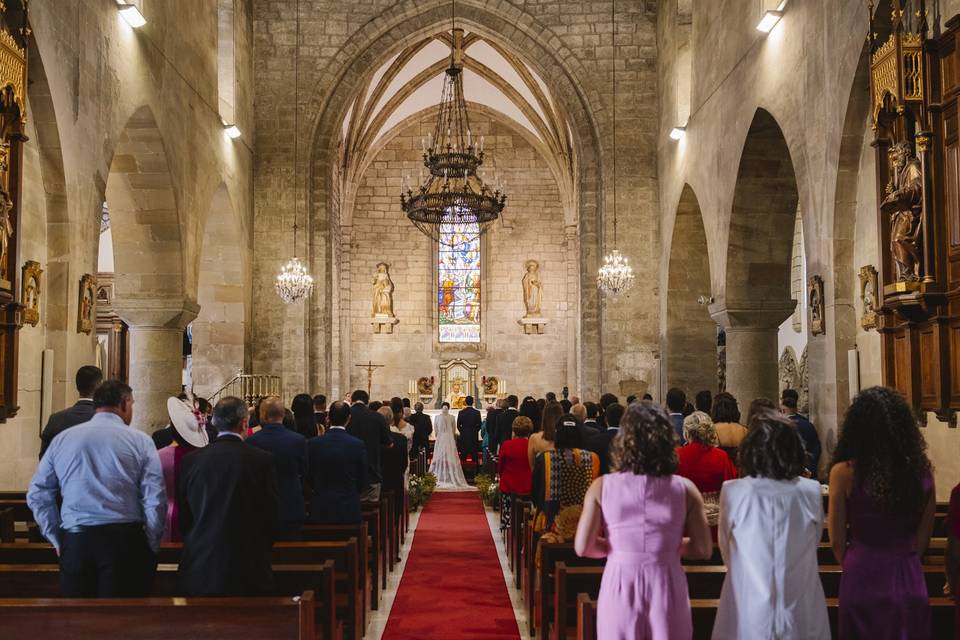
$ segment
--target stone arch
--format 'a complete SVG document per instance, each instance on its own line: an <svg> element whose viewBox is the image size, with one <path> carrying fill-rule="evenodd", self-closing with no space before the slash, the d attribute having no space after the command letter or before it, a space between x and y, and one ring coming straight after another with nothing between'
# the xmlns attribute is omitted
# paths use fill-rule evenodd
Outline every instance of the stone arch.
<svg viewBox="0 0 960 640"><path fill-rule="evenodd" d="M240 221L226 186L222 182L214 193L206 216L201 239L198 274L198 303L201 309L191 326L192 346L192 380L195 395L208 397L245 365L245 349L247 322L246 296L247 284L244 243L242 238Z"/></svg>
<svg viewBox="0 0 960 640"><path fill-rule="evenodd" d="M116 290L118 298L157 298L182 297L184 293L184 256L176 193L161 133L150 106L142 106L133 113L119 135L110 166L106 187L106 198L111 214L116 272Z"/></svg>
<svg viewBox="0 0 960 640"><path fill-rule="evenodd" d="M330 226L336 224L333 179L341 124L366 74L405 45L450 24L449 4L444 1L404 0L393 5L365 24L336 54L309 98L308 108L315 107L308 120L313 123L309 156L308 235L311 239L311 268L315 274L323 274L310 312L308 358L313 361L304 367L312 377L305 381L313 388L325 387L331 379L330 362L331 345L326 330L332 323L333 294L331 277ZM501 5L495 10L479 0L467 0L457 5L457 24L478 32L510 52L515 52L549 82L559 107L572 125L577 193L574 205L579 214L578 249L583 267L580 274L580 315L582 342L579 347L577 379L570 381L585 393L599 392L604 369L599 296L592 276L598 267L601 251L603 197L601 185L604 171L598 126L592 115L596 107L575 78L589 76L575 54L532 15L512 5Z"/></svg>
<svg viewBox="0 0 960 640"><path fill-rule="evenodd" d="M710 315L707 305L712 294L708 247L700 206L696 195L690 185L684 185L679 201L673 228L667 280L665 361L666 387L679 387L691 394L704 389L717 392L717 324Z"/></svg>
<svg viewBox="0 0 960 640"><path fill-rule="evenodd" d="M780 126L769 112L760 107L755 113L741 153L729 225L723 297L714 303L711 313L726 329L727 387L744 404L757 397L776 398L778 353L777 330L781 323L791 315L796 303L790 296L791 261L794 223L799 199L797 180L787 141Z"/></svg>

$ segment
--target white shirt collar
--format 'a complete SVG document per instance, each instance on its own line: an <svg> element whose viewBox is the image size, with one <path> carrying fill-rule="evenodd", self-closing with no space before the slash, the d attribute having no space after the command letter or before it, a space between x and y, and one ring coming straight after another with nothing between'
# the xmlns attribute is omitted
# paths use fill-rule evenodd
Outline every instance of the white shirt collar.
<svg viewBox="0 0 960 640"><path fill-rule="evenodd" d="M331 426L330 425L329 430L340 430L345 431L345 426Z"/></svg>

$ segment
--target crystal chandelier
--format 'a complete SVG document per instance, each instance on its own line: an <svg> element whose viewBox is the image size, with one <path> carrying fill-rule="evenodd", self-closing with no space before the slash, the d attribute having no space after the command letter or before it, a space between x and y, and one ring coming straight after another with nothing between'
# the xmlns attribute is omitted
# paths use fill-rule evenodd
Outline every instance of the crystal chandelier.
<svg viewBox="0 0 960 640"><path fill-rule="evenodd" d="M296 181L298 173L298 146L299 130L298 126L299 106L299 80L298 67L299 61L300 23L299 0L296 1L296 46L294 62L295 88L294 164L294 193L293 256L282 268L276 279L275 287L278 294L285 304L293 304L305 299L312 293L314 282L306 267L296 255L298 230L297 222L299 205L299 200L296 196Z"/></svg>
<svg viewBox="0 0 960 640"><path fill-rule="evenodd" d="M433 133L421 141L424 165L430 174L415 190L404 177L400 197L402 209L410 221L422 232L435 240L441 240L440 226L451 224L470 233L482 234L499 216L505 206L506 196L503 192L504 185L498 178L494 187L486 185L479 172L484 160L484 137L474 138L471 131L463 88L463 30L455 27L455 8L454 4L454 23L451 50L451 63L445 74L437 122Z"/></svg>
<svg viewBox="0 0 960 640"><path fill-rule="evenodd" d="M628 261L617 248L617 200L616 155L617 128L616 109L617 92L616 75L616 48L614 45L612 74L613 120L612 176L613 188L613 243L614 249L604 257L604 263L598 271L597 280L598 288L605 293L615 295L625 292L632 288L635 279L633 270ZM611 10L612 32L615 46L616 23L615 18L615 0Z"/></svg>

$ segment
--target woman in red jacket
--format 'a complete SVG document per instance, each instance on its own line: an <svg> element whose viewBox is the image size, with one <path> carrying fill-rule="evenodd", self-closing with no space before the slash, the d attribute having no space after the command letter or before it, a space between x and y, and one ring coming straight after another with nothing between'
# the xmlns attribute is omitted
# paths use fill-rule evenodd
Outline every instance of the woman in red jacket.
<svg viewBox="0 0 960 640"><path fill-rule="evenodd" d="M529 496L531 491L532 473L528 457L528 439L533 428L533 422L527 416L517 416L512 425L513 438L500 444L498 463L498 471L500 478L499 487L501 495L501 531L510 527L510 495Z"/></svg>
<svg viewBox="0 0 960 640"><path fill-rule="evenodd" d="M724 482L738 477L737 469L727 453L720 447L716 430L710 416L703 412L696 411L684 420L684 434L687 444L677 449L679 462L676 474L690 479L702 493L708 521L715 540L719 513L719 492Z"/></svg>

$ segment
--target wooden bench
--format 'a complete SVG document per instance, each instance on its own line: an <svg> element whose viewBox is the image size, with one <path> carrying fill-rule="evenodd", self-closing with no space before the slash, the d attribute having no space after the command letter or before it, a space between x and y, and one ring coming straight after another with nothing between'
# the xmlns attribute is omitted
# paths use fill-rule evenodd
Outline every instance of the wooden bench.
<svg viewBox="0 0 960 640"><path fill-rule="evenodd" d="M8 507L0 510L0 543L12 543L16 541L16 534L14 510Z"/></svg>
<svg viewBox="0 0 960 640"><path fill-rule="evenodd" d="M274 565L273 569L276 591L289 596L312 590L302 588L307 585L316 588L313 599L315 611L314 618L317 631L323 638L336 638L340 636L342 626L335 614L336 600L340 596L334 592L335 571L333 562L328 561L322 564ZM59 564L26 564L0 564L0 598L50 598L59 599L60 593ZM176 564L163 563L158 565L152 591L153 596L162 598L175 597L178 593Z"/></svg>
<svg viewBox="0 0 960 640"><path fill-rule="evenodd" d="M288 640L314 640L318 635L314 617L315 611L314 592L308 591L294 597L258 598L162 598L128 599L0 599L0 636L12 638L17 630L29 630L30 640L97 640L115 636L119 628L126 640L166 640L172 637L215 637L236 640L259 640L266 637Z"/></svg>
<svg viewBox="0 0 960 640"><path fill-rule="evenodd" d="M305 524L301 530L303 541L341 541L355 538L359 546L358 551L359 565L363 569L360 573L361 585L365 601L365 608L378 609L379 585L376 579L377 562L376 557L371 554L371 542L367 522L351 525Z"/></svg>
<svg viewBox="0 0 960 640"><path fill-rule="evenodd" d="M274 577L279 594L291 595L305 590L302 576L289 575L294 568L332 563L330 601L336 604L330 611L343 626L346 637L360 639L366 627L366 600L360 577L361 573L357 539L351 538L345 541L297 542L276 543L273 549ZM0 566L22 566L24 571L41 566L58 568L56 553L50 544L0 544ZM158 557L161 566L176 567L182 551L182 545L178 543L164 543ZM55 575L52 583L46 585L47 591L38 592L34 591L26 592L31 597L55 597L59 595L59 576ZM178 595L175 579L154 595ZM319 602L328 589L306 583L314 591ZM0 597L15 597L23 593L5 591L5 586L0 586ZM22 577L9 570L3 577L13 580ZM324 575L317 579L326 580ZM323 619L318 613L318 621Z"/></svg>
<svg viewBox="0 0 960 640"><path fill-rule="evenodd" d="M381 515L381 507L379 503L366 503L362 504L362 516L368 524L368 528L372 541L372 549L376 550L378 569L376 573L379 580L379 590L386 589L388 568L387 531L384 519Z"/></svg>

